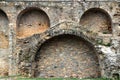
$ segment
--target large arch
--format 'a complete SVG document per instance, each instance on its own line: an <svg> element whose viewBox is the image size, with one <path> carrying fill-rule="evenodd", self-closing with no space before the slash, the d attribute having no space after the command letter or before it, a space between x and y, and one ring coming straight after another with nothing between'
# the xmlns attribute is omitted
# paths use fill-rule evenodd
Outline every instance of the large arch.
<svg viewBox="0 0 120 80"><path fill-rule="evenodd" d="M90 77L92 78L99 77L101 76L100 71L98 58L96 54L95 53L93 46L88 42L82 38L74 35L68 34L62 34L53 37L47 40L40 46L38 51L37 52L36 57L35 55L36 68L34 72L35 77L74 77L85 78Z"/></svg>
<svg viewBox="0 0 120 80"><path fill-rule="evenodd" d="M34 35L32 34L42 33L46 31L50 26L50 21L48 15L42 10L36 7L30 7L28 8L24 9L26 10L21 11L17 18L17 25L16 23L17 27L16 29L17 33L17 38L24 38Z"/></svg>
<svg viewBox="0 0 120 80"><path fill-rule="evenodd" d="M70 35L76 36L83 39L84 39L84 41L88 43L90 46L94 47L95 43L95 41L92 41L94 40L86 36L81 30L71 29L64 29L58 26L54 27L52 27L48 30L42 34L36 34L31 37L30 37L23 39L17 39L17 43L21 49L20 51L19 62L20 62L19 65L19 70L22 75L26 75L26 76L28 75L32 77L35 75L33 74L37 72L35 71L36 69L35 64L36 66L36 55L39 54L39 50L42 45L47 41L52 38L60 35L67 35L65 34ZM25 66L26 65L21 63L25 63L28 64L28 62L31 66L31 68L26 66ZM95 55L99 56L98 54ZM24 69L23 68L22 66L24 66ZM20 42L21 44L18 43ZM29 58L28 56L29 54Z"/></svg>
<svg viewBox="0 0 120 80"><path fill-rule="evenodd" d="M5 12L4 11L0 9L0 76L7 76L8 74L9 67L8 63L9 65L8 60L9 46L9 26L8 28L9 21L7 16Z"/></svg>
<svg viewBox="0 0 120 80"><path fill-rule="evenodd" d="M87 29L92 32L98 33L99 32L105 34L111 34L112 32L112 20L109 14L104 10L100 8L91 8L86 11L84 13L81 17L80 22L80 24L84 27L82 28Z"/></svg>

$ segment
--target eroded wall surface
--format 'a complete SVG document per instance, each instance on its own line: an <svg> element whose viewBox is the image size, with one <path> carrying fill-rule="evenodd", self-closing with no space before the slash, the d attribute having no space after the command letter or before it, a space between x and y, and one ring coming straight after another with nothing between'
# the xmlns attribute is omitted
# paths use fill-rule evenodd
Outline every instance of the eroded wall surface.
<svg viewBox="0 0 120 80"><path fill-rule="evenodd" d="M90 0L53 0L49 1L45 0L44 1L34 0L25 0L21 1L21 0L16 1L10 0L0 1L0 19L1 17L0 24L0 65L3 65L2 67L0 66L0 73L2 76L9 75L17 75L15 74L31 77L74 77L85 78L89 77L93 78L101 76L102 77L111 77L120 75L120 2L116 0L117 1L103 0L99 1L95 0L94 1ZM59 75L58 71L61 71ZM88 52L83 53L87 50ZM5 70L3 74L4 67ZM89 73L93 73L92 75ZM64 64L61 63L64 62ZM56 62L59 61L61 62ZM59 66L64 66L62 67Z"/></svg>
<svg viewBox="0 0 120 80"><path fill-rule="evenodd" d="M83 78L90 77L95 77L93 78L99 77L101 76L100 71L99 62L96 53L95 53L93 48L83 40L79 37L78 37L71 35L61 35L54 37L43 44L42 45L36 56L36 60L37 64L35 68L36 68L35 75L37 77L72 77L70 78L75 77Z"/></svg>

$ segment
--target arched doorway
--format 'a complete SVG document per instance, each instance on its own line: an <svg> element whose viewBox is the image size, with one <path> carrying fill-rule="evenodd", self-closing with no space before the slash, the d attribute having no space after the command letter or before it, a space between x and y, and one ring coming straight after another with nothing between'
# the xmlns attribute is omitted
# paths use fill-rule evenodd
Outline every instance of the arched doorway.
<svg viewBox="0 0 120 80"><path fill-rule="evenodd" d="M50 23L48 15L42 10L38 8L32 7L28 8L27 8L20 13L17 18L17 38L24 38L34 35L32 34L36 34L44 32L50 27Z"/></svg>
<svg viewBox="0 0 120 80"><path fill-rule="evenodd" d="M98 59L93 48L88 42L81 38L73 35L69 35L65 34L67 35L62 35L56 36L48 40L44 43L43 43L39 49L39 50L36 55L35 59L36 63L36 66L35 77L66 77L70 77L77 78L75 77L82 78L89 78L87 77L95 78L101 76L100 73L99 64Z"/></svg>
<svg viewBox="0 0 120 80"><path fill-rule="evenodd" d="M80 23L84 29L86 29L92 32L93 33L100 33L98 32L105 34L111 34L112 32L112 21L110 16L105 10L98 8L93 8L89 9L85 12L84 13L81 18L80 21Z"/></svg>

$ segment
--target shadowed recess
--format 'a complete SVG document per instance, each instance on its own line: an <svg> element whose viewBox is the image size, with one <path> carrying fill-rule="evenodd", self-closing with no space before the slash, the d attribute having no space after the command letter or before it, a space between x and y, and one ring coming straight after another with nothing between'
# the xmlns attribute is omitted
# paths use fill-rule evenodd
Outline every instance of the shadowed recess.
<svg viewBox="0 0 120 80"><path fill-rule="evenodd" d="M0 11L0 48L4 48L2 49L8 48L9 44L8 39L8 22L9 24L8 18L6 14L6 13L1 10Z"/></svg>
<svg viewBox="0 0 120 80"><path fill-rule="evenodd" d="M79 37L71 35L61 35L54 37L48 40L44 43L43 43L38 52L35 58L36 64L37 64L36 66L35 73L35 77L42 77L46 78L53 77L61 77L78 78L92 78L101 77L100 72L98 59L94 50L92 46L86 41Z"/></svg>
<svg viewBox="0 0 120 80"><path fill-rule="evenodd" d="M0 11L0 76L8 76L8 67L9 69L8 62L8 56L9 50L8 52L9 48L9 36L8 38L9 34L9 26L8 28L9 21L7 16L5 12L1 10Z"/></svg>
<svg viewBox="0 0 120 80"><path fill-rule="evenodd" d="M112 32L112 23L111 18L107 12L101 9L97 8L92 8L88 10L82 15L82 16L80 20L80 24L82 25L83 29L86 29L90 31L90 32L97 33L99 32L105 34L111 34Z"/></svg>
<svg viewBox="0 0 120 80"><path fill-rule="evenodd" d="M46 31L50 26L50 23L49 18L46 13L42 10L38 8L27 8L21 12L18 16L17 21L17 38L25 38L33 35L34 34L42 33Z"/></svg>

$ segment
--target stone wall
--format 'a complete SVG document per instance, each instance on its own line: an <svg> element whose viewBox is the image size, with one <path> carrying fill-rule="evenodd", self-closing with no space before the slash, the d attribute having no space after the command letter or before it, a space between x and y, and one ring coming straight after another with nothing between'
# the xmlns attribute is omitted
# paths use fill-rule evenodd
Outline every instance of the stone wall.
<svg viewBox="0 0 120 80"><path fill-rule="evenodd" d="M92 0L52 0L50 1L46 0L42 1L36 0L37 2L33 0L26 0L22 1L20 0L16 1L10 0L0 2L0 31L0 66L0 72L1 76L10 75L21 75L31 77L45 77L77 77L81 78L92 77L92 78L101 76L102 77L111 77L120 75L120 18L120 5L119 1L101 0L102 1ZM65 62L63 66L66 71L64 72L60 66L59 68L61 62L64 62ZM56 72L60 70L64 73L62 75L58 75ZM55 65L59 65L57 69L53 69L52 72L50 71ZM54 58L56 60L63 59L59 62L55 62ZM69 71L68 67L70 67L70 72L72 74L67 74ZM61 58L57 55L61 55L65 53ZM76 66L75 61L80 65ZM84 66L79 66L83 63L85 64ZM75 67L78 71L73 71ZM84 51L90 50L91 51L85 52L85 56ZM75 57L77 58L74 61L73 58ZM64 60L67 59L67 64ZM70 64L74 65L72 68ZM99 70L93 69L95 67ZM48 65L52 63L54 65ZM86 69L86 65L89 65ZM79 73L82 71L83 69L83 73ZM91 72L95 72L90 75ZM82 59L79 57L83 56ZM71 46L72 48L74 50L71 50ZM91 46L92 48L94 50L91 50ZM76 55L73 53L76 52ZM88 74L86 73L88 70ZM63 48L63 50L60 49ZM82 43L81 41L82 38ZM44 58L45 55L45 60Z"/></svg>
<svg viewBox="0 0 120 80"><path fill-rule="evenodd" d="M67 77L76 78L74 77L83 78L90 77L94 78L99 77L101 76L100 72L98 59L96 53L95 53L93 48L87 42L83 40L79 37L71 35L67 35L63 34L65 35L60 35L52 38L52 39L47 40L40 48L40 49L37 54L35 59L37 66L36 64L35 76L38 77Z"/></svg>

